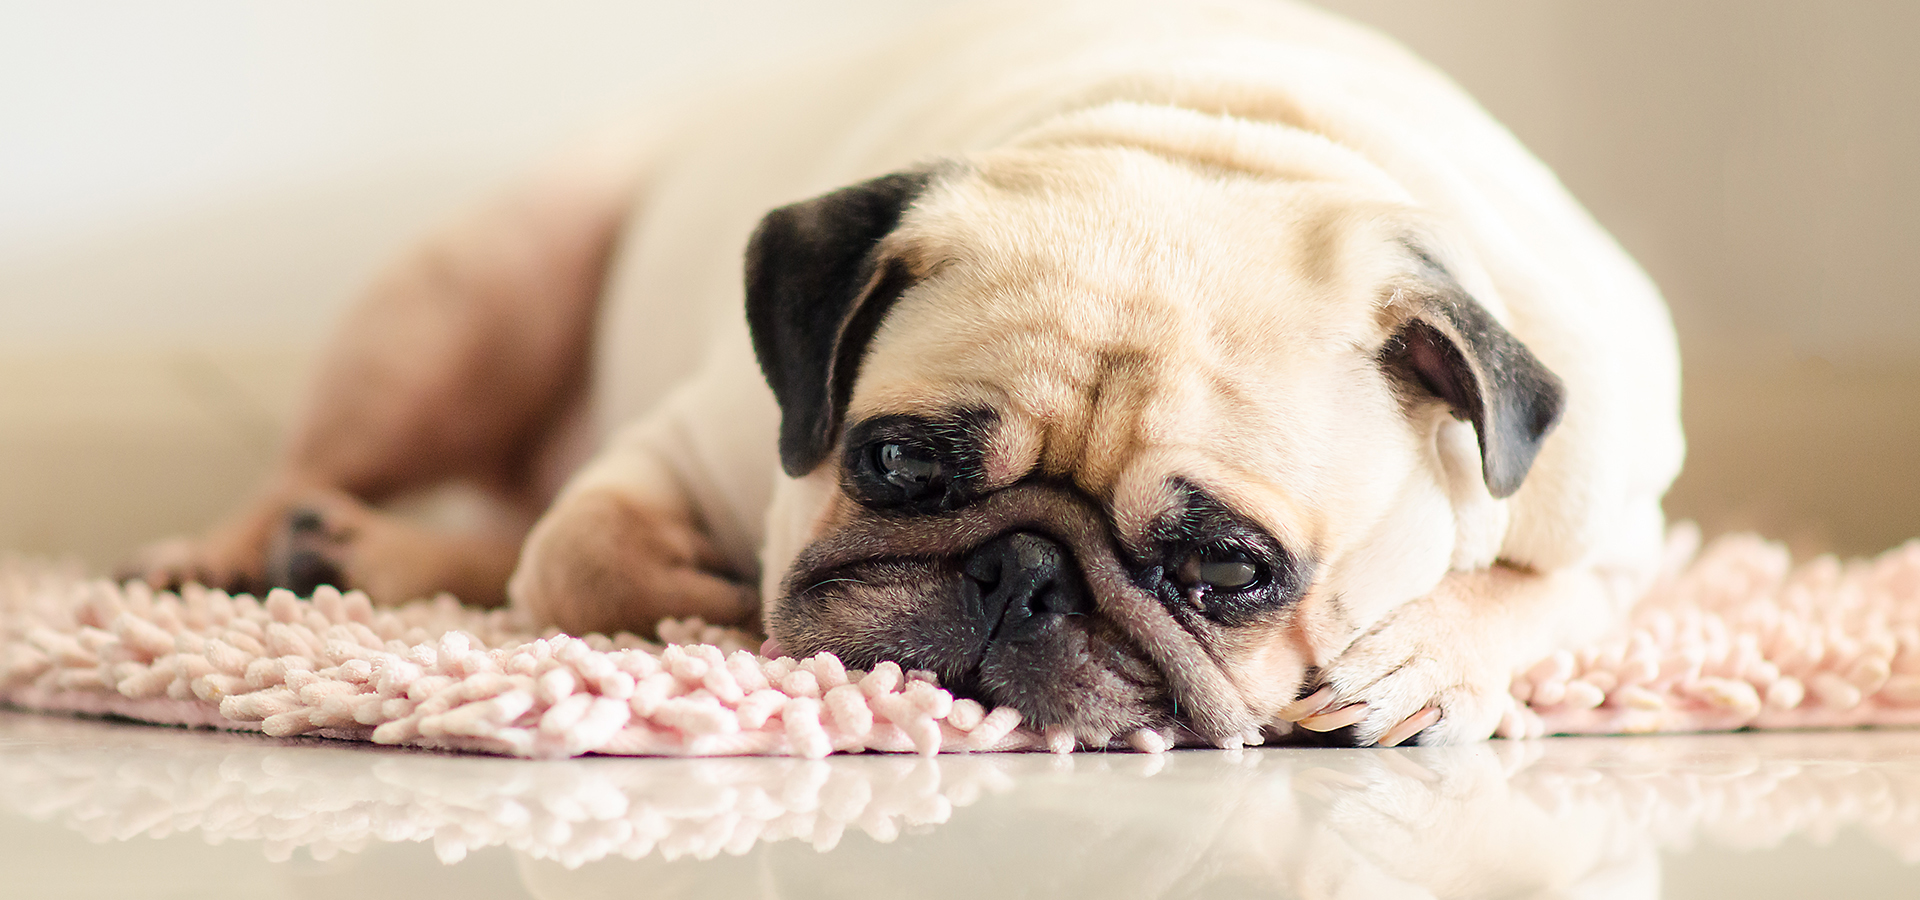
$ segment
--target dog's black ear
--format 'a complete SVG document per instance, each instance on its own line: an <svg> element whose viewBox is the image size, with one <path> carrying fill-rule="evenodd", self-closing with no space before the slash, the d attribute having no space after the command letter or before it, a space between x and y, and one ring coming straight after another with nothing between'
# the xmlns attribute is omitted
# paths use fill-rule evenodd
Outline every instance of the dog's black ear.
<svg viewBox="0 0 1920 900"><path fill-rule="evenodd" d="M1521 486L1544 440L1563 412L1565 392L1561 380L1425 254L1420 254L1427 270L1414 314L1383 349L1383 360L1447 403L1456 417L1471 422L1477 434L1487 489L1496 498L1508 497Z"/></svg>
<svg viewBox="0 0 1920 900"><path fill-rule="evenodd" d="M756 356L781 409L780 453L784 471L796 478L814 469L831 449L865 351L885 312L913 281L903 263L880 260L877 247L931 180L932 171L894 173L772 211L764 217L748 243L746 255L746 312Z"/></svg>

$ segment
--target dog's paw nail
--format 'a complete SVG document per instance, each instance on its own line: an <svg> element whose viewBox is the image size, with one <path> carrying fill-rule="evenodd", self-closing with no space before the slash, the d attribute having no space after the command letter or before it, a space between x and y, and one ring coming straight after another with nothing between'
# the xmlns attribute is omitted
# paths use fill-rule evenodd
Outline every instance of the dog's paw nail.
<svg viewBox="0 0 1920 900"><path fill-rule="evenodd" d="M1334 711L1309 716L1299 720L1297 724L1306 729L1318 732L1327 732L1356 724L1364 718L1368 710L1367 703L1356 703Z"/></svg>
<svg viewBox="0 0 1920 900"><path fill-rule="evenodd" d="M1305 719L1322 713L1333 702L1333 687L1323 687L1313 693L1282 708L1278 713L1279 718L1298 723Z"/></svg>
<svg viewBox="0 0 1920 900"><path fill-rule="evenodd" d="M1426 707L1388 730L1378 741L1380 747L1395 747L1426 728L1438 722L1441 717L1441 711L1434 707Z"/></svg>

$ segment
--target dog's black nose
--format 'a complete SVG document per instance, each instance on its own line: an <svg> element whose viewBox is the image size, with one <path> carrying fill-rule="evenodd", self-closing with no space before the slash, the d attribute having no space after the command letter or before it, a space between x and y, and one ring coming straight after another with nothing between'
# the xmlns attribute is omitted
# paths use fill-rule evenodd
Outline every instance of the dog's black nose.
<svg viewBox="0 0 1920 900"><path fill-rule="evenodd" d="M1091 611L1090 597L1068 552L1059 542L1037 533L1024 531L1005 534L978 547L967 556L962 566L964 599L980 618L992 641L1019 641L1037 636L1045 626L1065 616L1081 614Z"/></svg>

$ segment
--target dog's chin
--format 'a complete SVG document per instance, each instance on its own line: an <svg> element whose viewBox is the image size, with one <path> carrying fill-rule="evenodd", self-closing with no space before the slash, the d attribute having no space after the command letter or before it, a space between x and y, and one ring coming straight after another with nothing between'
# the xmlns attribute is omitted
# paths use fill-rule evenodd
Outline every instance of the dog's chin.
<svg viewBox="0 0 1920 900"><path fill-rule="evenodd" d="M798 579L768 621L771 635L789 654L799 657L830 651L851 668L869 669L883 661L933 672L954 695L974 698L990 708L1007 706L1021 712L1023 724L1041 730L1067 729L1082 746L1103 747L1137 729L1181 730L1165 675L1119 629L1096 615L1069 615L1014 639L1000 639L965 609L959 572L951 560L879 559L846 565Z"/></svg>
<svg viewBox="0 0 1920 900"><path fill-rule="evenodd" d="M1084 745L1101 746L1136 729L1165 729L1177 725L1166 683L1154 665L1112 628L1091 617L1076 616L1051 625L1040 634L1020 643L1000 642L989 646L973 679L955 683L956 690L991 706L1009 706L1020 711L1025 722L1037 728L1065 727Z"/></svg>

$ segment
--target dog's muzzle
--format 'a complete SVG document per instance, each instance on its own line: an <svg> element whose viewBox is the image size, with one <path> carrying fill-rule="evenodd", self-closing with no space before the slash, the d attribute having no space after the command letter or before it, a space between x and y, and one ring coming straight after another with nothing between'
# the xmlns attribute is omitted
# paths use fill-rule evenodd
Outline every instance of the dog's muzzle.
<svg viewBox="0 0 1920 900"><path fill-rule="evenodd" d="M1104 690L1127 693L1130 685L1156 684L1170 715L1203 740L1217 743L1246 733L1257 724L1231 680L1197 635L1151 594L1138 586L1118 555L1104 516L1094 504L1069 489L1046 484L1024 484L1003 489L951 513L906 516L879 514L856 517L806 549L796 561L769 625L789 653L835 652L852 666L886 659L939 672L955 690L1013 706L1033 719L1082 722L1100 717L1084 703ZM1079 675L1061 681L1061 660L1076 658Z"/></svg>

